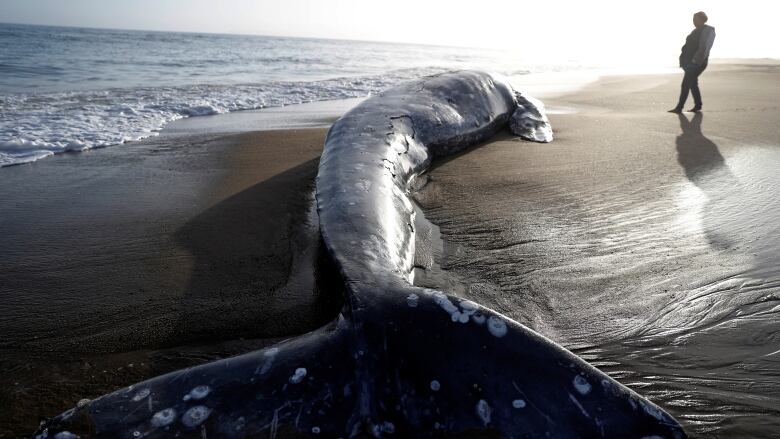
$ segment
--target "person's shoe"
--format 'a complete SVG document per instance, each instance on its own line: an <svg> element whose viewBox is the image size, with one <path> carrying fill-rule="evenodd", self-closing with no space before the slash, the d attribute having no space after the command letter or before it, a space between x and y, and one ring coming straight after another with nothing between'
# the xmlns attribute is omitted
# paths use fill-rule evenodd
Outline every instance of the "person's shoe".
<svg viewBox="0 0 780 439"><path fill-rule="evenodd" d="M672 113L680 114L682 113L682 109L680 108L674 108L672 109L667 111L667 112Z"/></svg>
<svg viewBox="0 0 780 439"><path fill-rule="evenodd" d="M701 107L692 107L691 109L687 110L688 112L697 113L701 111Z"/></svg>

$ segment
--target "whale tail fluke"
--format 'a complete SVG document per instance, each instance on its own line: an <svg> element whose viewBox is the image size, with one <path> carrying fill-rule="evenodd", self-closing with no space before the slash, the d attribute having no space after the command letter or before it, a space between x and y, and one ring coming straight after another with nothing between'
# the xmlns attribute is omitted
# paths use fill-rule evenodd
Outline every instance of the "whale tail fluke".
<svg viewBox="0 0 780 439"><path fill-rule="evenodd" d="M363 322L360 330L371 357L363 365L371 369L371 383L365 387L374 391L373 401L383 401L373 412L373 425L392 425L400 437L439 436L468 431L471 438L475 432L493 433L492 437L652 437L676 439L686 436L675 420L654 404L625 387L550 340L498 313L469 301L434 290L408 287L400 294L372 295L384 298L364 312L372 316L356 317ZM382 310L381 317L370 310Z"/></svg>
<svg viewBox="0 0 780 439"><path fill-rule="evenodd" d="M686 437L679 424L665 412L548 339L503 316L473 302L428 289L409 287L384 295L373 295L376 301L344 314L333 324L306 335L260 351L175 372L120 390L70 410L44 424L36 438L113 438L220 437L229 438L278 437L436 437L459 433L474 437L659 437L671 439Z"/></svg>
<svg viewBox="0 0 780 439"><path fill-rule="evenodd" d="M327 270L346 288L345 307L334 322L318 330L263 350L160 376L85 403L43 424L36 437L42 439L108 438L129 439L153 438L368 437L510 437L603 438L620 437L681 439L686 436L677 422L660 408L620 384L555 343L504 316L480 305L442 292L408 285L414 248L413 208L406 194L408 181L428 166L433 155L451 153L488 138L509 123L513 133L535 142L552 142L552 131L541 102L513 91L509 85L477 71L445 74L401 86L359 105L331 129L320 164L317 193L321 233L333 267Z"/></svg>
<svg viewBox="0 0 780 439"><path fill-rule="evenodd" d="M233 438L270 437L307 437L316 432L328 437L342 436L347 420L342 415L353 411L357 392L354 386L354 357L349 351L351 330L342 317L335 322L311 333L262 350L170 373L117 391L70 410L44 423L34 437L43 439L108 438L127 439L150 438Z"/></svg>
<svg viewBox="0 0 780 439"><path fill-rule="evenodd" d="M172 373L117 391L61 415L43 426L37 437L62 439L101 437L111 438L216 437L236 438L269 437L437 437L459 433L472 437L642 437L684 438L684 433L675 420L653 404L608 377L558 345L510 319L472 302L436 291L409 286L373 298L322 329L267 349Z"/></svg>

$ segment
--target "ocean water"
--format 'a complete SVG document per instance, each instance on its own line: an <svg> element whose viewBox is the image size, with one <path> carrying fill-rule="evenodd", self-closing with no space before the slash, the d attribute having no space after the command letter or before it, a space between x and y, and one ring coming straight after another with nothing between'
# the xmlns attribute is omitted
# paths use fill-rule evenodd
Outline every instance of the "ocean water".
<svg viewBox="0 0 780 439"><path fill-rule="evenodd" d="M250 36L92 29L0 24L0 166L30 162L58 153L120 144L154 135L168 123L181 118L320 101L368 96L403 80L457 68L481 68L512 76L538 72L580 69L584 67L571 61L552 65L533 64L515 54L494 50L384 43Z"/></svg>

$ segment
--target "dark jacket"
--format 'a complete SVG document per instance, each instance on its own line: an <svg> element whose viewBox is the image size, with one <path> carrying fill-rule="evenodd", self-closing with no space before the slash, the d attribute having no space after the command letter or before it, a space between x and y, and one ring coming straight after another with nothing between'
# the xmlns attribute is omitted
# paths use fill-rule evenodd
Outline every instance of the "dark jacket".
<svg viewBox="0 0 780 439"><path fill-rule="evenodd" d="M694 65L701 67L707 66L709 54L715 38L715 30L712 26L704 25L699 28L694 29L688 36L685 43L682 47L681 54L679 58L680 66L685 69Z"/></svg>

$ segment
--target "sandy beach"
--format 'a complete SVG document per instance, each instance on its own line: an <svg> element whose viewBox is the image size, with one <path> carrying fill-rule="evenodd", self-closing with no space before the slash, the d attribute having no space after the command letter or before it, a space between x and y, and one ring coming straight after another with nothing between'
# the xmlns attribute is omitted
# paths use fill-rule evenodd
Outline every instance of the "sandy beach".
<svg viewBox="0 0 780 439"><path fill-rule="evenodd" d="M326 129L303 129L232 135L163 136L149 141L57 157L37 163L1 169L4 190L0 202L3 207L0 270L1 325L0 358L0 404L7 408L0 417L0 437L16 437L31 433L41 418L59 412L81 398L103 394L128 383L215 358L253 350L278 339L312 330L331 320L341 306L341 294L326 291L316 275L319 241L313 203L313 184Z"/></svg>
<svg viewBox="0 0 780 439"><path fill-rule="evenodd" d="M772 437L777 434L780 402L777 303L780 292L780 238L778 190L780 162L778 105L780 72L776 65L715 65L701 77L705 113L678 115L664 113L673 103L680 77L673 75L607 77L578 93L546 100L557 137L551 145L522 143L508 134L434 166L427 186L416 196L428 219L439 226L445 242L440 263L466 297L506 314L552 338L668 410L695 437Z"/></svg>
<svg viewBox="0 0 780 439"><path fill-rule="evenodd" d="M774 64L715 64L701 77L705 112L696 116L668 114L678 91L679 75L609 76L576 93L545 100L557 138L553 144L531 144L502 133L486 144L436 163L416 198L428 220L439 226L443 241L432 249L434 264L418 281L462 295L514 318L558 342L663 407L680 420L692 437L771 437L780 427L780 327L775 310L780 296L780 227L778 203L780 69ZM55 415L79 401L179 368L248 351L316 328L333 319L341 305L340 292L319 269L320 247L312 191L326 128L314 128L223 134L177 132L149 140L76 154L64 154L31 164L0 169L2 215L0 221L0 387L0 438L31 434L42 417Z"/></svg>

